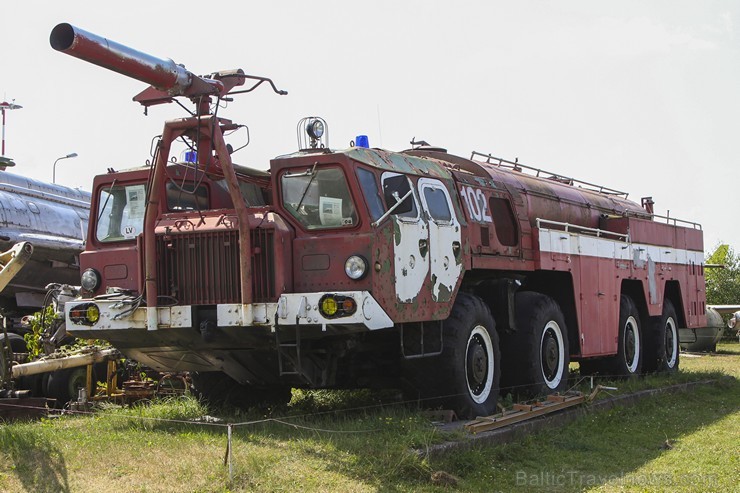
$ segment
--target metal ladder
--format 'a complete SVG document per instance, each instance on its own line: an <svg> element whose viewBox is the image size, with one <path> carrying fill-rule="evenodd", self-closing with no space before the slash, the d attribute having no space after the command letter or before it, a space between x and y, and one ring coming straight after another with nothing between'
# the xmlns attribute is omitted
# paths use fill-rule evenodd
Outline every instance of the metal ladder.
<svg viewBox="0 0 740 493"><path fill-rule="evenodd" d="M305 379L302 369L301 362L301 349L300 326L297 322L294 326L295 330L295 342L285 342L281 341L280 336L281 330L280 326L276 326L274 331L277 351L278 361L279 376L295 375ZM292 370L288 369L288 365L292 366Z"/></svg>

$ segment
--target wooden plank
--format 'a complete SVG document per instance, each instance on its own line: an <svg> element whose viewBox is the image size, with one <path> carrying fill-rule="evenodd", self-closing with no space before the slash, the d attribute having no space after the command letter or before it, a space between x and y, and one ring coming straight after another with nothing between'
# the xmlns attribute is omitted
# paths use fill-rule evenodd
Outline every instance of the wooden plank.
<svg viewBox="0 0 740 493"><path fill-rule="evenodd" d="M464 425L465 429L472 433L478 433L492 430L547 414L583 403L587 398L582 394L578 393L570 396L559 396L563 399L554 399L534 405L528 405L516 404L512 407L515 411L507 414L506 410L499 414L480 418Z"/></svg>

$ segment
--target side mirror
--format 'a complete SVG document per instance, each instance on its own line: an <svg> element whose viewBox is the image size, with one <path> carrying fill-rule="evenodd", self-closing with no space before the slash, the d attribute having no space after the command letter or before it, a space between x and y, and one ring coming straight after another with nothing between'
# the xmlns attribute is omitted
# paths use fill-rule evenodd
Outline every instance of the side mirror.
<svg viewBox="0 0 740 493"><path fill-rule="evenodd" d="M383 181L383 191L387 209L393 208L393 214L403 214L413 211L413 198L410 193L411 190L408 178L404 175L398 175L387 178Z"/></svg>

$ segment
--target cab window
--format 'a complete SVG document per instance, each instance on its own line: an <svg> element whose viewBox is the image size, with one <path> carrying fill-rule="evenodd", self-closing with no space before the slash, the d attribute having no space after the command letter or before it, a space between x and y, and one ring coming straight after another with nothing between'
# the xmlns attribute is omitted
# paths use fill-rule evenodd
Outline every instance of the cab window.
<svg viewBox="0 0 740 493"><path fill-rule="evenodd" d="M376 179L374 173L364 168L357 168L356 172L364 195L366 200L371 217L373 221L377 221L382 216L385 211Z"/></svg>
<svg viewBox="0 0 740 493"><path fill-rule="evenodd" d="M398 217L407 220L417 220L419 217L419 210L416 203L416 196L413 191L413 186L410 180L407 176L398 173L390 172L385 172L382 176L382 180L383 192L386 204L388 210L396 206L393 214ZM402 202L398 203L399 199Z"/></svg>
<svg viewBox="0 0 740 493"><path fill-rule="evenodd" d="M178 183L172 181L168 181L166 185L167 206L169 211L203 210L208 208L208 191L206 186L202 184L194 188L192 182Z"/></svg>
<svg viewBox="0 0 740 493"><path fill-rule="evenodd" d="M281 189L283 206L293 217L307 229L317 229L346 228L355 226L358 222L358 215L344 174L340 168L323 168L317 169L314 167L307 169L285 172L281 177Z"/></svg>
<svg viewBox="0 0 740 493"><path fill-rule="evenodd" d="M428 212L431 219L436 222L442 222L447 223L451 221L452 217L446 194L442 189L437 186L426 184L422 188L424 197L424 201Z"/></svg>
<svg viewBox="0 0 740 493"><path fill-rule="evenodd" d="M142 184L134 185L116 185L101 189L98 202L96 233L97 240L101 242L113 242L131 240L143 231L144 218L146 203L146 185Z"/></svg>

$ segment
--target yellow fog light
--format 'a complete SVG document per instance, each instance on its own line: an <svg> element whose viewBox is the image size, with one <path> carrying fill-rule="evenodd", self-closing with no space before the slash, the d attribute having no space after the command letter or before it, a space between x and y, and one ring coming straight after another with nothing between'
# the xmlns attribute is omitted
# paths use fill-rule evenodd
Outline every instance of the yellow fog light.
<svg viewBox="0 0 740 493"><path fill-rule="evenodd" d="M70 309L69 316L70 321L77 325L86 325L91 326L97 323L100 318L100 309L95 303L82 303Z"/></svg>
<svg viewBox="0 0 740 493"><path fill-rule="evenodd" d="M336 314L338 310L338 306L336 301L333 297L327 296L322 299L321 305L321 313L326 317L332 317Z"/></svg>
<svg viewBox="0 0 740 493"><path fill-rule="evenodd" d="M353 297L337 294L325 294L319 301L319 310L323 317L330 319L334 319L351 316L357 312L357 304Z"/></svg>
<svg viewBox="0 0 740 493"><path fill-rule="evenodd" d="M97 305L91 305L87 308L86 313L86 317L89 322L93 324L97 322L99 320L100 316L100 311Z"/></svg>

